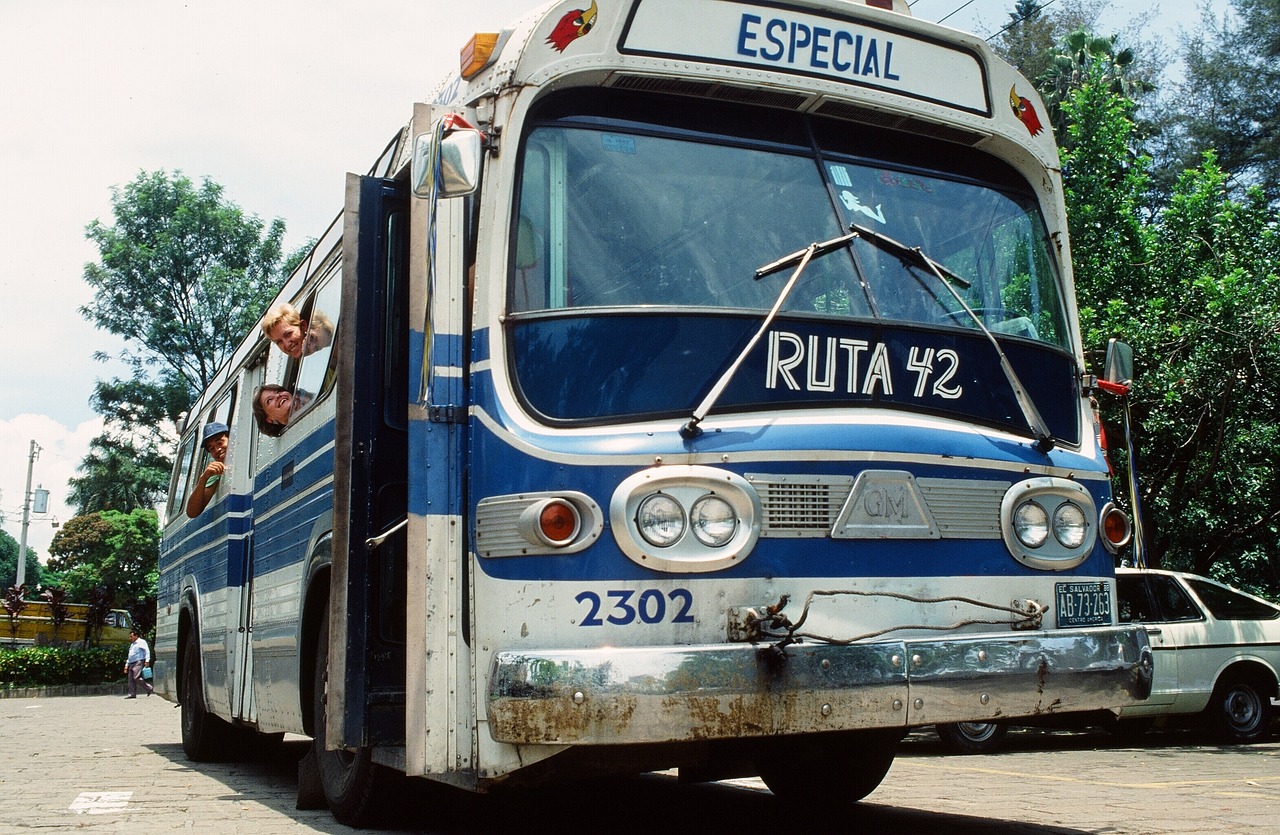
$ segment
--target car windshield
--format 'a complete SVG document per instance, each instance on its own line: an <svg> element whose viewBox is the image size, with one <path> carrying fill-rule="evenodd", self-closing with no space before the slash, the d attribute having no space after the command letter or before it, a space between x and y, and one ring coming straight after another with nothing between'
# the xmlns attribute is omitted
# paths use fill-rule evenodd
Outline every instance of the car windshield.
<svg viewBox="0 0 1280 835"><path fill-rule="evenodd" d="M1280 608L1258 599L1208 581L1188 578L1187 583L1215 617L1220 620L1272 620L1280 618Z"/></svg>
<svg viewBox="0 0 1280 835"><path fill-rule="evenodd" d="M992 331L1067 348L1069 340L1056 270L1042 219L1032 197L999 184L852 156L841 146L820 149L703 140L616 128L551 124L534 129L525 146L509 298L511 313L648 306L673 306L741 311L767 309L779 293L776 281L754 279L755 269L812 242L840 236L854 222L923 251L966 281L960 295ZM859 239L849 248L813 262L783 308L790 314L878 320L972 330L978 326L933 274Z"/></svg>

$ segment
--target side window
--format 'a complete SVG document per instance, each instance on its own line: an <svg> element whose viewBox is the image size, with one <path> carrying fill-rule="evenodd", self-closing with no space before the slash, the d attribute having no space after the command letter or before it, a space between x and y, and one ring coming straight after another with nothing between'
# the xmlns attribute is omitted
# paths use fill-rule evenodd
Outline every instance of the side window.
<svg viewBox="0 0 1280 835"><path fill-rule="evenodd" d="M336 357L334 349L341 298L341 282L335 277L330 278L307 304L305 319L307 324L306 343L297 374L294 389L293 417L305 412L333 386L336 367Z"/></svg>
<svg viewBox="0 0 1280 835"><path fill-rule="evenodd" d="M1150 577L1152 591L1159 607L1163 620L1171 622L1199 620L1203 617L1201 612L1188 594L1174 578L1156 575Z"/></svg>
<svg viewBox="0 0 1280 835"><path fill-rule="evenodd" d="M1148 622L1156 619L1156 612L1149 595L1145 578L1141 576L1117 576L1117 593L1119 601L1118 621L1122 623L1137 622Z"/></svg>
<svg viewBox="0 0 1280 835"><path fill-rule="evenodd" d="M1188 584L1218 620L1272 620L1280 618L1280 610L1262 601L1212 583L1189 579Z"/></svg>
<svg viewBox="0 0 1280 835"><path fill-rule="evenodd" d="M230 392L226 393L208 414L207 418L197 425L195 439L198 442L203 432L203 427L209 422L219 422L229 426L233 426L232 419L233 410L237 391L234 385ZM198 446L195 450L195 464L191 468L191 479L197 479L211 460L210 454L202 447ZM227 482L223 481L218 484L218 495L222 495L225 491ZM196 487L193 483L187 487L187 494ZM181 511L185 502L176 506Z"/></svg>
<svg viewBox="0 0 1280 835"><path fill-rule="evenodd" d="M167 515L167 519L171 520L179 516L185 516L183 509L186 503L187 491L193 456L199 434L199 427L193 433L188 435L183 441L176 461L174 478Z"/></svg>

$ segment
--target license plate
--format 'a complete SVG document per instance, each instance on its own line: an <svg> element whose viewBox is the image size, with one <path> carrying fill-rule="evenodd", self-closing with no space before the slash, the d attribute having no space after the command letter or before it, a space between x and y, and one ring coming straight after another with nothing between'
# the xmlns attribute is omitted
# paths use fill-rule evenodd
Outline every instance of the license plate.
<svg viewBox="0 0 1280 835"><path fill-rule="evenodd" d="M1111 622L1111 598L1106 583L1056 583L1056 622L1058 627L1068 627L1106 625Z"/></svg>

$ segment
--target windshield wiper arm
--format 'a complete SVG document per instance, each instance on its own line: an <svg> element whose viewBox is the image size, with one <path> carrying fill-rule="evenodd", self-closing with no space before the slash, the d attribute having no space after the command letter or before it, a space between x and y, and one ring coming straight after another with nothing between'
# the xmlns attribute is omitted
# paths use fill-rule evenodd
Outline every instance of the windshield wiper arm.
<svg viewBox="0 0 1280 835"><path fill-rule="evenodd" d="M823 242L815 242L802 249L757 269L753 277L758 280L793 265L797 266L748 344L742 349L729 367L722 374L702 401L694 410L690 418L679 430L684 439L694 439L702 432L699 425L726 388L743 362L768 329L803 272L812 259L847 246L859 233L851 233Z"/></svg>
<svg viewBox="0 0 1280 835"><path fill-rule="evenodd" d="M919 268L926 268L936 276L966 313L984 334L998 355L1000 366L1012 390L1016 401L1036 441L1035 448L1045 454L1054 447L1055 442L1047 425L992 332L952 286L953 282L966 289L971 285L967 281L928 256L918 247L909 247L872 229L856 224L850 224L852 233L885 251Z"/></svg>

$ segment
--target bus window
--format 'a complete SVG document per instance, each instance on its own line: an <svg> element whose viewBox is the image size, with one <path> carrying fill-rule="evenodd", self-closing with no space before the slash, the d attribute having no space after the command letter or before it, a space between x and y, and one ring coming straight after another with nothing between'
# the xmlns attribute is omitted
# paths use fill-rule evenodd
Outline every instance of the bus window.
<svg viewBox="0 0 1280 835"><path fill-rule="evenodd" d="M183 509L185 505L193 456L199 435L199 426L183 442L177 460L172 490L166 518L171 520L180 516L184 516Z"/></svg>
<svg viewBox="0 0 1280 835"><path fill-rule="evenodd" d="M333 349L340 306L341 282L331 278L316 294L308 304L306 343L294 383L294 417L306 411L333 386L336 369L336 358Z"/></svg>

